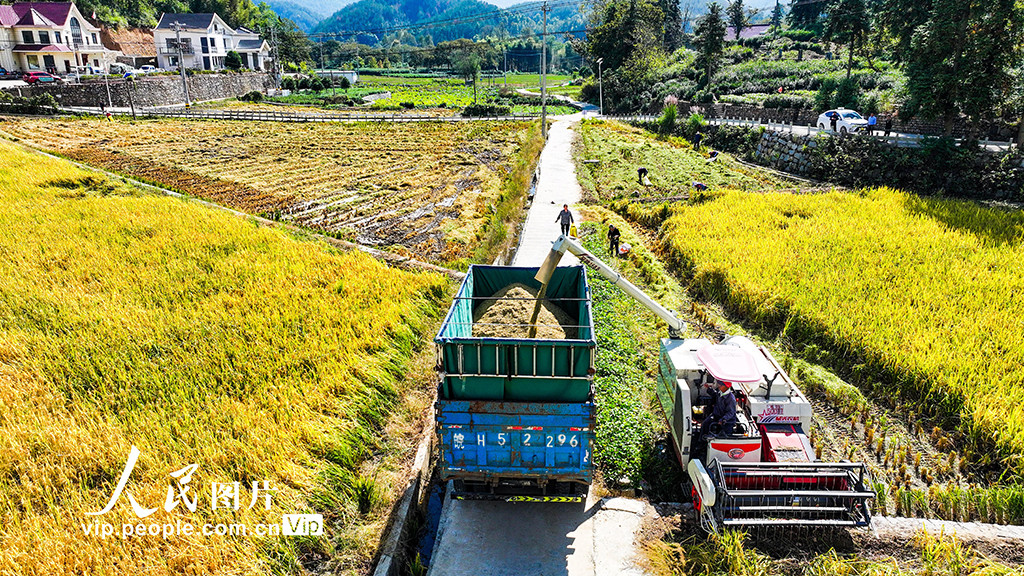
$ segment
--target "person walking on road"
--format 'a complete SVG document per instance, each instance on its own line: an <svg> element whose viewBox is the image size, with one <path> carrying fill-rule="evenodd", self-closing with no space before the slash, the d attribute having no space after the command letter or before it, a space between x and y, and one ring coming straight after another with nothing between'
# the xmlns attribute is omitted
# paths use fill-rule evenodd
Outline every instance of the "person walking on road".
<svg viewBox="0 0 1024 576"><path fill-rule="evenodd" d="M886 120L884 128L885 129L884 133L884 137L889 138L893 123L893 119L890 115Z"/></svg>
<svg viewBox="0 0 1024 576"><path fill-rule="evenodd" d="M563 209L556 218L556 222L560 222L561 230L562 235L568 235L572 224L574 221L573 217L570 211L567 204L563 204Z"/></svg>
<svg viewBox="0 0 1024 576"><path fill-rule="evenodd" d="M609 251L612 257L617 257L619 250L619 244L621 233L614 225L609 225L607 236L609 243Z"/></svg>
<svg viewBox="0 0 1024 576"><path fill-rule="evenodd" d="M830 121L831 129L832 133L836 132L837 127L837 123L839 119L839 115L837 112L833 111L829 117Z"/></svg>
<svg viewBox="0 0 1024 576"><path fill-rule="evenodd" d="M872 113L869 117L867 131L869 135L873 135L875 129L877 125L877 119L876 115Z"/></svg>

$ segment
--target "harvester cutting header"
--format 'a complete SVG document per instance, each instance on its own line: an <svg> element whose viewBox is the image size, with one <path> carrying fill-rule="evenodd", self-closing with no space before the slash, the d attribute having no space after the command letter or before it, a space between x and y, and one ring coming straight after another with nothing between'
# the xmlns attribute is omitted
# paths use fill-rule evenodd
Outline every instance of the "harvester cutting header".
<svg viewBox="0 0 1024 576"><path fill-rule="evenodd" d="M568 250L668 323L670 337L661 339L657 393L669 426L673 448L692 485L693 504L703 527L711 532L733 526L829 526L850 527L871 525L868 500L876 495L869 488L866 467L861 463L826 463L818 461L808 436L812 417L811 404L768 350L741 336L729 336L717 345L704 338L682 338L686 324L571 239L563 235L554 244L551 252L535 277L544 286L551 278L561 256ZM720 414L712 419L712 406L717 404Z"/></svg>

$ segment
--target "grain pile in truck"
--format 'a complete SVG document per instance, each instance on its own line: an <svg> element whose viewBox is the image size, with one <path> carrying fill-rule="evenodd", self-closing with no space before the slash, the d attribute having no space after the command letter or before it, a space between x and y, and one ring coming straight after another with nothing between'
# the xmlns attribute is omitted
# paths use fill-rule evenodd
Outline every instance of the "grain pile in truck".
<svg viewBox="0 0 1024 576"><path fill-rule="evenodd" d="M538 291L520 283L514 283L498 291L493 298L481 302L474 311L472 335L476 337L526 338ZM537 328L536 338L545 339L558 339L575 338L577 332L572 318L556 305L546 299L541 302L540 313L536 322Z"/></svg>
<svg viewBox="0 0 1024 576"><path fill-rule="evenodd" d="M595 470L592 460L596 419L592 383L596 345L586 274L582 267L562 267L553 272L547 287L539 322L558 329L557 334L543 331L529 339L528 328L542 284L534 279L538 268L475 265L470 267L437 336L438 397L435 406L435 424L438 436L439 474L443 480L454 480L453 498L556 502L583 502ZM508 331L480 333L482 324L514 324Z"/></svg>

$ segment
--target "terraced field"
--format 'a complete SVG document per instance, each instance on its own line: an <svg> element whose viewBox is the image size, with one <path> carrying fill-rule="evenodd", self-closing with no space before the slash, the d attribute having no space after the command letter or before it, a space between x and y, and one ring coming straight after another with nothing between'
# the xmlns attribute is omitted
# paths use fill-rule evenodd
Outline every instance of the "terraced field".
<svg viewBox="0 0 1024 576"><path fill-rule="evenodd" d="M369 245L396 247L436 261L452 261L471 255L514 168L519 165L520 149L536 132L530 124L501 122L394 124L381 123L305 125L269 123L211 122L155 120L130 123L95 120L14 120L0 123L0 130L9 136L80 161L159 184L251 213L298 224Z"/></svg>

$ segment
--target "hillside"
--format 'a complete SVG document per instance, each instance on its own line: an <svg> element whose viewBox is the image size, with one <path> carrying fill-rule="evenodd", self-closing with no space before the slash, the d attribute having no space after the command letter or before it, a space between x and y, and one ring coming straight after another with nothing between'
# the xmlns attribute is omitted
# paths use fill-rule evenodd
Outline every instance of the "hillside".
<svg viewBox="0 0 1024 576"><path fill-rule="evenodd" d="M534 3L513 5L504 12L495 13L502 9L491 3L480 0L361 0L339 10L321 22L312 32L319 33L338 33L340 40L355 40L366 45L377 45L386 37L396 37L401 32L393 28L417 25L423 26L409 30L402 39L403 44L415 44L428 34L432 43L465 38L473 38L501 34L515 35L528 34L541 28L541 13ZM577 30L584 27L582 16L577 8L563 7L552 10L548 17L549 31ZM429 23L461 19L494 12L493 17L446 25Z"/></svg>
<svg viewBox="0 0 1024 576"><path fill-rule="evenodd" d="M314 28L318 23L324 19L324 15L317 11L308 7L291 2L276 0L271 0L268 4L273 11L279 16L293 21L303 32L308 32Z"/></svg>

